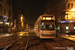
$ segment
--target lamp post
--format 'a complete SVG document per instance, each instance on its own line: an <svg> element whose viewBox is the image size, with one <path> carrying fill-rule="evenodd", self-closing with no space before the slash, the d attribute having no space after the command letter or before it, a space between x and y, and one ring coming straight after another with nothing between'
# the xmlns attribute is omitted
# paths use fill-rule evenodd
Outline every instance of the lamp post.
<svg viewBox="0 0 75 50"><path fill-rule="evenodd" d="M73 9L69 10L71 11L75 11L74 7Z"/></svg>

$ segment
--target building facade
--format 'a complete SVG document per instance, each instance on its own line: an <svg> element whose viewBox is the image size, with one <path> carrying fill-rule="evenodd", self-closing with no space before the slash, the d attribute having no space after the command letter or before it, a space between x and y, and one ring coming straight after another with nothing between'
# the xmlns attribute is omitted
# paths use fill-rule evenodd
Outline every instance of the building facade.
<svg viewBox="0 0 75 50"><path fill-rule="evenodd" d="M12 7L11 0L0 0L0 31L1 33L6 32L8 32L8 29L9 27L12 28L13 20L13 16Z"/></svg>
<svg viewBox="0 0 75 50"><path fill-rule="evenodd" d="M75 0L67 0L66 5L66 7L64 4L65 8L59 15L58 22L58 32L60 33L69 33L70 30L75 30ZM68 34L66 34L66 35L67 35Z"/></svg>
<svg viewBox="0 0 75 50"><path fill-rule="evenodd" d="M45 14L54 15L55 16L55 20L56 28L58 28L58 32L64 32L62 31L64 29L63 26L62 27L63 23L62 25L61 21L65 21L65 17L64 19L65 15L65 12L66 6L65 6L68 1L69 0L63 0L65 1L61 0L48 0L46 8ZM63 29L62 29L62 28L63 28Z"/></svg>
<svg viewBox="0 0 75 50"><path fill-rule="evenodd" d="M28 26L27 21L24 15L23 16L23 12L21 10L21 5L19 3L19 15L18 19L18 23L17 27L18 25L18 30L21 31L23 31L28 30Z"/></svg>

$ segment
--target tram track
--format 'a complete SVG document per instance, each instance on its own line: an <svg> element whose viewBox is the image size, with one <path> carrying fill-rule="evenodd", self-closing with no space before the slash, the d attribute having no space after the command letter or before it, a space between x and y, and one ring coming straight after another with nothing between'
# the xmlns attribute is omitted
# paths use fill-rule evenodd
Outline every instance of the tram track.
<svg viewBox="0 0 75 50"><path fill-rule="evenodd" d="M31 47L39 45L39 47L41 43L44 47L45 49L46 50L54 50L50 48L46 43L46 42L41 39L38 39L40 40L36 43L32 43L30 46L31 41L35 42L34 41L36 42L38 40L35 39L33 40L32 40L28 42L29 46L27 44L28 47L24 50L29 50L30 47L31 49ZM64 46L59 46L62 47ZM39 48L38 50L40 50ZM51 45L52 45L52 44L51 43Z"/></svg>
<svg viewBox="0 0 75 50"><path fill-rule="evenodd" d="M50 50L50 47L46 44L44 43L46 42L42 42L43 44L46 48L46 50Z"/></svg>
<svg viewBox="0 0 75 50"><path fill-rule="evenodd" d="M61 47L62 49L59 50L61 50L65 49L63 48L62 47L65 47L59 44L59 43L54 41L51 39L47 39L47 40L43 40L43 42L48 48L48 50L50 50L59 49ZM48 42L46 41L48 40Z"/></svg>
<svg viewBox="0 0 75 50"><path fill-rule="evenodd" d="M23 37L13 44L13 46L7 50L23 50L25 45L26 45L26 40L27 42L28 37L24 37L23 35Z"/></svg>
<svg viewBox="0 0 75 50"><path fill-rule="evenodd" d="M31 41L37 39L37 37L31 37L23 36L22 38L17 40L11 44L6 47L5 50L26 50L29 40ZM20 43L21 43L21 44L20 45ZM7 47L8 47L8 48L7 49ZM19 47L20 47L20 48L19 49Z"/></svg>
<svg viewBox="0 0 75 50"><path fill-rule="evenodd" d="M38 38L37 37L35 38L33 37L32 39L31 38L29 39L29 37L25 45L25 47L22 48L21 50L29 50L29 48L33 47L33 46L38 46L38 45L41 46L42 45L44 47L44 50L53 50L46 43L45 41L42 41L42 39ZM14 45L20 38L18 39L16 41L9 45L4 48L4 50L9 50L9 48L10 48L16 45ZM37 41L37 43L34 43L35 42ZM42 44L40 45L40 44ZM31 40L30 40L31 39ZM55 42L55 41L54 42ZM32 43L33 42L33 43ZM31 43L31 44L30 43ZM52 45L52 44L51 45Z"/></svg>
<svg viewBox="0 0 75 50"><path fill-rule="evenodd" d="M5 37L1 37L0 40L0 44L2 42L6 42L10 41L15 40L19 37L16 36L9 36Z"/></svg>
<svg viewBox="0 0 75 50"><path fill-rule="evenodd" d="M68 43L71 43L72 41L70 41L62 38L55 38L55 39L46 39L44 40L44 39L41 39L37 37L33 37L33 36L23 36L23 37L16 38L18 39L11 43L10 45L7 46L2 48L0 48L0 50L54 50L54 49L60 49L60 50L64 50L64 49L67 50L69 46L70 47L69 45L72 45L72 44L65 44L68 41ZM74 47L75 45L73 45ZM73 44L74 44L74 43Z"/></svg>
<svg viewBox="0 0 75 50"><path fill-rule="evenodd" d="M29 37L24 48L24 50L28 50L28 46L29 42L37 39L36 35L34 39L34 36L33 38Z"/></svg>
<svg viewBox="0 0 75 50"><path fill-rule="evenodd" d="M29 41L28 45L26 50L29 50L27 49L33 46L35 46L41 43L41 40L31 40L33 41Z"/></svg>
<svg viewBox="0 0 75 50"><path fill-rule="evenodd" d="M29 48L33 47L34 46L39 46L43 45L41 46L45 49L43 50L49 50L49 47L42 41L43 40L39 38L35 38L35 39L28 41L28 46L27 44L28 47L27 46L25 50L31 50ZM40 48L40 47L39 48L39 49L36 50L40 50ZM32 43L33 41L34 43ZM37 43L35 43L35 42L36 42Z"/></svg>
<svg viewBox="0 0 75 50"><path fill-rule="evenodd" d="M61 39L56 41L55 39L55 42L60 43L60 45L67 47L75 47L74 43L75 45L75 42L68 40L70 39L61 38Z"/></svg>
<svg viewBox="0 0 75 50"><path fill-rule="evenodd" d="M6 50L7 50L12 46L20 39L23 37L19 37L17 40L10 44L11 45L5 46L7 47L3 49Z"/></svg>
<svg viewBox="0 0 75 50"><path fill-rule="evenodd" d="M52 39L52 40L49 39L49 41L48 40L44 40L44 43L49 47L49 50L60 49L60 50L66 50L69 49L69 47L72 47L72 48L75 49L75 48L73 48L73 47L75 47L75 45L74 45L75 43L73 43L74 42L61 38L58 40L55 38L56 40L54 40ZM73 43L73 44L72 43Z"/></svg>
<svg viewBox="0 0 75 50"><path fill-rule="evenodd" d="M29 37L28 39L24 50L27 50L27 48L29 41Z"/></svg>
<svg viewBox="0 0 75 50"><path fill-rule="evenodd" d="M19 37L19 38L9 45L4 47L0 48L0 50L7 50L15 44L18 40L22 38L23 37Z"/></svg>
<svg viewBox="0 0 75 50"><path fill-rule="evenodd" d="M0 43L3 42L12 41L10 40L15 40L15 38L11 39L0 39Z"/></svg>

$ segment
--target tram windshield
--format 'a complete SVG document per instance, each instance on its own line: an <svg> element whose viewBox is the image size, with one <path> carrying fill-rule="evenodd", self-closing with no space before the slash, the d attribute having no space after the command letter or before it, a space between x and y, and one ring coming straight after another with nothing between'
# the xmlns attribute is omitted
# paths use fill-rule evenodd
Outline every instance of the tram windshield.
<svg viewBox="0 0 75 50"><path fill-rule="evenodd" d="M54 27L54 22L42 22L41 25L41 30L55 30Z"/></svg>

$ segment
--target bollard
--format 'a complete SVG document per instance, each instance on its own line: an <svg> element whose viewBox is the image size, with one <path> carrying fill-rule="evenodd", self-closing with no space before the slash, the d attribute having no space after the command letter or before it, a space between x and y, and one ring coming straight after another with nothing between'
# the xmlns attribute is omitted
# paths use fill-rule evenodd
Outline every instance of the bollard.
<svg viewBox="0 0 75 50"><path fill-rule="evenodd" d="M11 34L11 29L10 32Z"/></svg>
<svg viewBox="0 0 75 50"><path fill-rule="evenodd" d="M69 38L70 36L70 31L69 33Z"/></svg>

